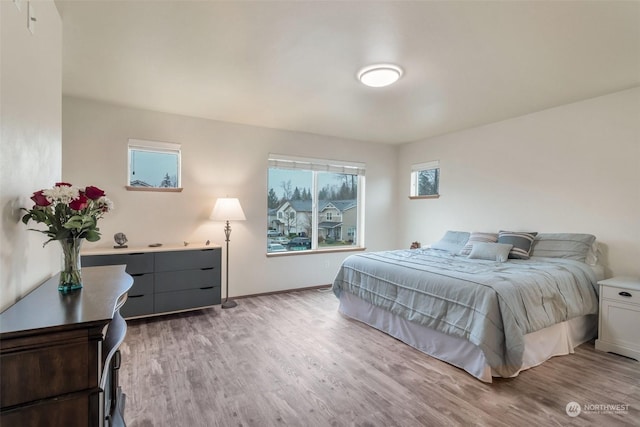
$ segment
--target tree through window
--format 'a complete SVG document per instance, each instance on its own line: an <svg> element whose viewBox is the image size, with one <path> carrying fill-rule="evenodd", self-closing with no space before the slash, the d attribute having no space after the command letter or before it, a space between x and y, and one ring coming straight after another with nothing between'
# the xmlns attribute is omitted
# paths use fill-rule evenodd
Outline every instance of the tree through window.
<svg viewBox="0 0 640 427"><path fill-rule="evenodd" d="M170 190L179 191L181 186L181 145L174 143L129 139L128 146L128 154L129 160L127 189L146 190Z"/></svg>
<svg viewBox="0 0 640 427"><path fill-rule="evenodd" d="M267 199L268 209L267 221L268 227L268 250L275 251L272 243L280 243L284 248L277 248L278 252L287 251L304 251L359 246L363 245L360 229L361 219L360 199L362 194L361 187L364 182L364 165L360 164L314 159L304 159L272 155L269 160Z"/></svg>
<svg viewBox="0 0 640 427"><path fill-rule="evenodd" d="M411 180L411 186L410 197L415 198L428 198L439 197L440 170L439 161L433 161L431 162L412 165Z"/></svg>

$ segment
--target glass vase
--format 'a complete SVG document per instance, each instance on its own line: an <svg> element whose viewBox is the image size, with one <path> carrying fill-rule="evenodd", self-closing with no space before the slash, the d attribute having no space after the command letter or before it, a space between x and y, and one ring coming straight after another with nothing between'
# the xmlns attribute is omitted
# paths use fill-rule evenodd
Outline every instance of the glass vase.
<svg viewBox="0 0 640 427"><path fill-rule="evenodd" d="M63 293L82 288L81 263L80 251L83 240L82 238L71 238L58 240L62 248L63 254L63 264L58 287L58 290Z"/></svg>

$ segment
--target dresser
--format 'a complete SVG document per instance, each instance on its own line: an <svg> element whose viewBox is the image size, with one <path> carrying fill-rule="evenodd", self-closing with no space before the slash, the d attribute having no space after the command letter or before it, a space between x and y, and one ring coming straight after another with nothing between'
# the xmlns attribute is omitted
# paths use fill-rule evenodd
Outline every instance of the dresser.
<svg viewBox="0 0 640 427"><path fill-rule="evenodd" d="M120 311L125 318L136 318L197 309L213 306L221 303L221 246L191 245L187 246L169 245L158 247L135 247L122 249L98 248L82 250L82 266L98 266L122 264L126 265L126 272L133 277L134 283L129 293L127 301Z"/></svg>
<svg viewBox="0 0 640 427"><path fill-rule="evenodd" d="M126 323L117 311L125 302L133 280L125 271L124 266L108 266L82 269L83 288L67 294L58 292L59 275L52 277L0 314L0 426L48 427L124 425L122 406L124 399L117 381L117 372L121 359L118 349L126 334Z"/></svg>
<svg viewBox="0 0 640 427"><path fill-rule="evenodd" d="M640 279L628 277L615 277L610 279L599 281L600 306L599 323L599 336L595 343L596 349L626 356L640 361Z"/></svg>

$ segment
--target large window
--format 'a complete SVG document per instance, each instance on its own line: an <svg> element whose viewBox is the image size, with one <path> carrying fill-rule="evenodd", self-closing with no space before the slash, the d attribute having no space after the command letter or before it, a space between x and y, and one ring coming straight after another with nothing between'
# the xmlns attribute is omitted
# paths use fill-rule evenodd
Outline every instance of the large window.
<svg viewBox="0 0 640 427"><path fill-rule="evenodd" d="M412 165L410 198L435 198L439 197L440 166L438 161L431 161L431 162L416 164Z"/></svg>
<svg viewBox="0 0 640 427"><path fill-rule="evenodd" d="M322 250L359 247L364 245L362 232L363 216L362 202L364 191L364 165L359 163L303 158L280 155L270 155L269 159L267 201L267 253Z"/></svg>
<svg viewBox="0 0 640 427"><path fill-rule="evenodd" d="M181 148L180 144L163 142L129 139L128 146L129 167L127 189L132 190L173 191L181 191Z"/></svg>

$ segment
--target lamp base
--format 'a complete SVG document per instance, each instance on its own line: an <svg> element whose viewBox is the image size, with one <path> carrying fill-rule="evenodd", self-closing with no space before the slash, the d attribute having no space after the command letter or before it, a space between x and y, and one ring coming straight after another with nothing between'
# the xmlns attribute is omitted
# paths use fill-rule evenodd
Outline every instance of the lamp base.
<svg viewBox="0 0 640 427"><path fill-rule="evenodd" d="M237 303L234 301L232 300L224 300L226 301L222 302L221 307L224 309L237 307Z"/></svg>

